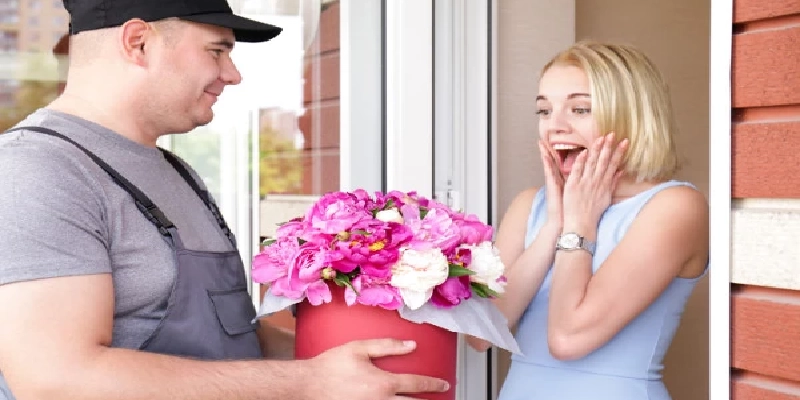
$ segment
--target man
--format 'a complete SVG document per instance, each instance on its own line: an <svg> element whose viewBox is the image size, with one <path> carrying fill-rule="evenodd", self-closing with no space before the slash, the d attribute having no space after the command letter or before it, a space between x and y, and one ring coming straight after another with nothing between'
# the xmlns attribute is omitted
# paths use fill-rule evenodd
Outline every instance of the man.
<svg viewBox="0 0 800 400"><path fill-rule="evenodd" d="M0 331L0 399L286 399L402 399L420 392L447 391L447 384L435 378L391 374L375 368L369 358L413 352L413 345L390 339L356 342L331 350L309 361L268 361L263 358L285 353L274 331L250 324L255 313L247 291L243 266L234 239L196 174L182 161L155 147L158 136L185 132L212 121L212 106L226 85L236 85L242 80L229 55L235 41L262 42L279 35L280 28L235 16L224 0L63 0L71 18L70 63L66 87L60 97L0 137Z"/></svg>

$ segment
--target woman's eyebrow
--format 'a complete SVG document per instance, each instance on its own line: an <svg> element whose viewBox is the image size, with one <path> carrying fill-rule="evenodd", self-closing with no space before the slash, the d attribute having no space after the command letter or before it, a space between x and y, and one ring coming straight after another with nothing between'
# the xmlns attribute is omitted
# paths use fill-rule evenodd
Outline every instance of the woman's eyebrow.
<svg viewBox="0 0 800 400"><path fill-rule="evenodd" d="M591 97L591 95L587 93L573 93L567 96L568 99L573 99L579 97Z"/></svg>
<svg viewBox="0 0 800 400"><path fill-rule="evenodd" d="M572 99L580 97L591 97L591 95L587 93L572 93L567 96L567 99ZM542 100L548 100L546 96L544 95L537 95L536 98L537 101Z"/></svg>

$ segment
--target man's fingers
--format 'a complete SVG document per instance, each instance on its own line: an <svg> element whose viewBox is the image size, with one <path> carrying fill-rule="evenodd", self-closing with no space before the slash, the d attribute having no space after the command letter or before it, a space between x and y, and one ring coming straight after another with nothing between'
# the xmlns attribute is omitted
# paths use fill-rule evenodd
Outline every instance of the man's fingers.
<svg viewBox="0 0 800 400"><path fill-rule="evenodd" d="M416 393L423 393L444 392L450 389L449 383L441 379L425 376L409 374L398 374L394 376L396 385L395 390L396 393L401 394L412 395Z"/></svg>
<svg viewBox="0 0 800 400"><path fill-rule="evenodd" d="M372 339L360 341L351 342L350 345L354 346L357 353L365 355L371 358L407 354L413 351L416 347L416 343L413 341L405 341L394 339Z"/></svg>

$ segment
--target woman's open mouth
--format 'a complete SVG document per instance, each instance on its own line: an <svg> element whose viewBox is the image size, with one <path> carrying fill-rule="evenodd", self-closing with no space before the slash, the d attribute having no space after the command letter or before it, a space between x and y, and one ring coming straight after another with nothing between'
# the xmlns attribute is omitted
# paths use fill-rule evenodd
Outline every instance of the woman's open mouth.
<svg viewBox="0 0 800 400"><path fill-rule="evenodd" d="M562 173L568 173L571 169L577 157L585 148L585 147L574 144L555 143L551 146L558 156L559 166Z"/></svg>

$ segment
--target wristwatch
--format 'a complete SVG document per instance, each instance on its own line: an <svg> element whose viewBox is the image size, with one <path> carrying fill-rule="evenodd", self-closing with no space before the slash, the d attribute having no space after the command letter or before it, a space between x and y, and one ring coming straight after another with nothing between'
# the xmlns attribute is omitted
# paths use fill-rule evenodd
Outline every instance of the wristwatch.
<svg viewBox="0 0 800 400"><path fill-rule="evenodd" d="M556 246L556 250L576 250L580 249L588 251L592 255L594 255L596 243L589 241L584 237L574 232L567 233L564 233L559 236Z"/></svg>

